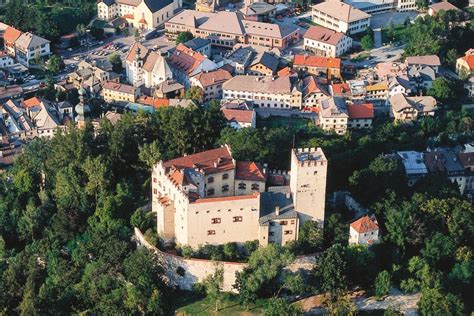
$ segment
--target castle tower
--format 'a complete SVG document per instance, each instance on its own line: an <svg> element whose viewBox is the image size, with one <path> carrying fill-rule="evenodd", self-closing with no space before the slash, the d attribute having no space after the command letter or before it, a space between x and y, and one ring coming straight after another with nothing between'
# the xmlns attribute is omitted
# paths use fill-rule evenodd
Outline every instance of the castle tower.
<svg viewBox="0 0 474 316"><path fill-rule="evenodd" d="M291 150L290 190L292 194L294 207L299 214L301 225L307 220L312 220L317 221L322 227L324 223L327 170L327 160L321 148L299 148Z"/></svg>

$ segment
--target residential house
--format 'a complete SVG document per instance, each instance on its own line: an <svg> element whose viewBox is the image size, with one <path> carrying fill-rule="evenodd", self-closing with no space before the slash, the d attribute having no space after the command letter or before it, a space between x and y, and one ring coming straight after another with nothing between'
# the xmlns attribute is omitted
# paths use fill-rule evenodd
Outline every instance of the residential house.
<svg viewBox="0 0 474 316"><path fill-rule="evenodd" d="M366 81L357 79L358 80L349 80L348 82L350 89L351 93L349 99L347 100L353 103L361 103L365 101L366 95Z"/></svg>
<svg viewBox="0 0 474 316"><path fill-rule="evenodd" d="M232 78L232 75L227 71L223 69L218 69L210 71L202 72L190 78L191 86L197 86L201 88L203 92L203 102L207 102L214 99L215 100L222 98L222 87L223 83Z"/></svg>
<svg viewBox="0 0 474 316"><path fill-rule="evenodd" d="M420 117L427 116L434 116L436 110L436 106L437 102L433 97L429 96L422 96L408 97L402 94L397 94L388 99L391 107L391 116L397 121L404 122L408 122L416 120Z"/></svg>
<svg viewBox="0 0 474 316"><path fill-rule="evenodd" d="M184 46L207 57L211 57L211 45L209 40L207 39L197 37L190 40L184 43Z"/></svg>
<svg viewBox="0 0 474 316"><path fill-rule="evenodd" d="M102 93L105 102L110 103L120 102L121 103L135 102L138 97L140 93L138 88L131 85L124 84L110 81L108 81L103 85L103 89Z"/></svg>
<svg viewBox="0 0 474 316"><path fill-rule="evenodd" d="M474 198L474 152L462 152L457 154L459 161L463 167L464 169L464 176L465 180L464 189L464 194L465 192L472 201Z"/></svg>
<svg viewBox="0 0 474 316"><path fill-rule="evenodd" d="M95 61L91 63L83 61L78 63L77 67L68 77L68 83L71 83L77 89L84 88L90 95L98 97L102 88L102 85L109 81L113 81L118 83L120 78L118 74L112 71L112 65L108 62L101 62Z"/></svg>
<svg viewBox="0 0 474 316"><path fill-rule="evenodd" d="M332 97L322 101L321 106L319 113L319 117L320 127L324 130L328 131L332 131L338 134L345 134L348 128L349 115L347 105L345 99L338 97Z"/></svg>
<svg viewBox="0 0 474 316"><path fill-rule="evenodd" d="M370 21L371 15L341 1L335 0L330 0L312 6L312 21L317 24L335 31L347 34L354 34L364 32L370 25Z"/></svg>
<svg viewBox="0 0 474 316"><path fill-rule="evenodd" d="M154 96L158 98L164 98L168 99L177 98L183 97L185 92L184 90L184 86L173 79L169 80L166 80L162 82L157 86L155 87L154 92Z"/></svg>
<svg viewBox="0 0 474 316"><path fill-rule="evenodd" d="M68 101L60 101L62 102L58 102L56 107L59 114L59 120L64 123L65 118L73 119L74 113L73 114L74 106Z"/></svg>
<svg viewBox="0 0 474 316"><path fill-rule="evenodd" d="M231 66L233 69L233 73L238 74L273 75L277 73L280 65L280 56L277 50L260 49L256 47L249 46L237 45L235 49L223 57L224 63Z"/></svg>
<svg viewBox="0 0 474 316"><path fill-rule="evenodd" d="M5 52L7 51L0 51L0 68L7 68L15 64L15 60L9 55Z"/></svg>
<svg viewBox="0 0 474 316"><path fill-rule="evenodd" d="M463 11L461 10L449 2L447 1L439 1L441 2L434 3L430 5L428 11L428 15L432 16L436 16L439 12L443 11L447 12L446 11L454 10L453 11L461 13Z"/></svg>
<svg viewBox="0 0 474 316"><path fill-rule="evenodd" d="M276 6L265 2L254 2L244 6L244 7L241 11L245 20L264 22L268 21L275 16L277 8Z"/></svg>
<svg viewBox="0 0 474 316"><path fill-rule="evenodd" d="M279 67L280 61L279 57L274 54L270 52L265 51L257 54L249 66L248 73L255 75L275 75L277 72Z"/></svg>
<svg viewBox="0 0 474 316"><path fill-rule="evenodd" d="M328 93L327 81L326 79L313 76L310 75L302 79L302 87L300 88L302 92L303 107L308 108L318 108L320 105L322 100L327 99L330 95L329 91Z"/></svg>
<svg viewBox="0 0 474 316"><path fill-rule="evenodd" d="M171 242L196 248L204 244L223 244L229 242L243 243L250 240L259 240L260 245L265 246L270 243L284 244L291 240L298 240L299 225L310 219L322 224L324 217L325 193L327 169L327 161L322 150L318 148L292 149L291 154L291 179L290 186L266 189L267 172L264 166L250 161L236 161L233 157L231 149L227 146L222 147L167 161L160 161L154 164L152 171L152 210L157 216L158 234L167 242Z"/></svg>
<svg viewBox="0 0 474 316"><path fill-rule="evenodd" d="M20 35L15 42L15 57L19 63L27 67L34 63L36 58L43 58L47 57L51 54L50 47L50 41L35 35L31 33L27 32Z"/></svg>
<svg viewBox="0 0 474 316"><path fill-rule="evenodd" d="M296 41L297 41L299 36L297 28L275 24L244 20L240 13L234 12L220 11L213 13L190 10L184 10L165 23L165 28L167 36L169 40L174 40L179 33L187 31L192 33L195 37L206 38L210 40L212 45L227 48L232 48L238 43L248 44L267 47L274 47L284 49Z"/></svg>
<svg viewBox="0 0 474 316"><path fill-rule="evenodd" d="M190 78L202 72L214 70L214 69L218 68L217 64L212 61L203 55L188 48L182 44L178 44L178 45L168 58L168 62L171 70L173 74L173 78L180 83L186 88L189 88L191 85Z"/></svg>
<svg viewBox="0 0 474 316"><path fill-rule="evenodd" d="M137 87L144 86L147 88L152 88L167 80L172 79L173 75L171 70L165 58L156 52L149 49L139 43L134 43L128 53L125 60L127 81L132 85Z"/></svg>
<svg viewBox="0 0 474 316"><path fill-rule="evenodd" d="M436 72L432 67L428 66L411 66L408 71L409 81L411 86L418 91L426 91L432 87L433 82L436 78Z"/></svg>
<svg viewBox="0 0 474 316"><path fill-rule="evenodd" d="M402 75L398 76L396 76L388 78L388 98L390 98L395 95L397 94L401 94L408 95L412 93L412 89L408 76Z"/></svg>
<svg viewBox="0 0 474 316"><path fill-rule="evenodd" d="M420 179L428 174L428 170L424 161L424 153L413 151L400 151L396 153L401 160L408 180L408 186L412 186Z"/></svg>
<svg viewBox="0 0 474 316"><path fill-rule="evenodd" d="M366 215L356 220L350 224L350 230L349 245L365 245L369 246L379 241L379 227L377 222L375 218L372 218Z"/></svg>
<svg viewBox="0 0 474 316"><path fill-rule="evenodd" d="M406 63L392 62L382 62L384 63L379 63L375 66L375 70L378 78L378 80L385 81L389 80L391 78L399 76L407 76L408 74L407 69L408 65Z"/></svg>
<svg viewBox="0 0 474 316"><path fill-rule="evenodd" d="M362 104L347 104L347 110L349 118L348 123L348 129L367 129L372 127L372 122L374 118L374 105L370 103L364 103Z"/></svg>
<svg viewBox="0 0 474 316"><path fill-rule="evenodd" d="M337 58L316 56L302 55L298 54L294 56L293 64L293 68L297 70L302 70L306 71L311 74L319 76L322 74L326 74L328 79L341 77L341 59Z"/></svg>
<svg viewBox="0 0 474 316"><path fill-rule="evenodd" d="M441 63L439 57L436 55L427 55L425 56L411 56L406 58L405 63L408 67L414 66L423 67L428 66L432 68L435 72L437 75L440 65L441 67Z"/></svg>
<svg viewBox="0 0 474 316"><path fill-rule="evenodd" d="M17 39L21 36L22 32L12 27L7 27L3 33L4 47L8 55L15 57L16 52L15 49L15 43Z"/></svg>
<svg viewBox="0 0 474 316"><path fill-rule="evenodd" d="M462 78L460 79L468 78L474 75L474 49L471 49L466 52L465 56L458 58L456 62L456 70L457 74Z"/></svg>
<svg viewBox="0 0 474 316"><path fill-rule="evenodd" d="M222 108L222 112L227 121L229 126L236 129L245 128L256 128L256 114L255 110L245 109L238 109Z"/></svg>
<svg viewBox="0 0 474 316"><path fill-rule="evenodd" d="M346 52L352 47L352 37L346 36L343 32L339 32L319 26L312 26L305 32L304 37L304 49L312 52L319 56L328 57L337 57L344 54Z"/></svg>
<svg viewBox="0 0 474 316"><path fill-rule="evenodd" d="M329 86L329 90L332 96L338 97L342 97L348 99L350 99L352 96L350 86L348 83L334 83Z"/></svg>
<svg viewBox="0 0 474 316"><path fill-rule="evenodd" d="M151 30L160 26L174 15L174 11L182 7L182 0L164 0L160 1L142 0L102 0L97 3L98 18L105 21L111 21L117 18L124 18L130 26L142 30Z"/></svg>
<svg viewBox="0 0 474 316"><path fill-rule="evenodd" d="M458 185L461 195L465 192L467 180L466 177L465 168L462 163L461 163L457 153L453 150L449 149L436 149L435 151L429 152L424 153L425 163L430 173L437 174L445 176L452 182ZM463 160L464 162L468 161Z"/></svg>
<svg viewBox="0 0 474 316"><path fill-rule="evenodd" d="M387 101L389 93L389 90L387 82L377 82L379 83L370 84L366 85L365 90L366 91L365 98L366 101L373 103L376 105L384 105Z"/></svg>

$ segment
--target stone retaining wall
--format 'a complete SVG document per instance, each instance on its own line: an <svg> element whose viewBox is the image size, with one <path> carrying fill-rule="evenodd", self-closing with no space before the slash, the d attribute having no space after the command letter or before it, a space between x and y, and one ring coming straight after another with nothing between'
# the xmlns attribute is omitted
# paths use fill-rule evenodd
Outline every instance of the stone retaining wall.
<svg viewBox="0 0 474 316"><path fill-rule="evenodd" d="M185 290L191 290L193 285L204 280L209 275L214 273L217 268L222 268L224 272L223 291L229 291L236 292L236 290L232 287L235 283L236 278L235 273L241 271L249 264L243 263L220 261L215 261L203 259L186 258L163 252L146 241L141 231L135 227L135 238L139 244L154 252L165 270L167 281L170 285ZM288 270L295 272L302 270L306 272L310 271L315 264L315 255L309 255L307 256L301 256L296 258L295 262L288 266Z"/></svg>

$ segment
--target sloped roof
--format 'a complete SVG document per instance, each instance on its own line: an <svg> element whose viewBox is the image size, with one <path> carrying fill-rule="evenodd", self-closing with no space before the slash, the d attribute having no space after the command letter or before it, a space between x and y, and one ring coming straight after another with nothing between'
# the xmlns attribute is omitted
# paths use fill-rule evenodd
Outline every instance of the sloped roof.
<svg viewBox="0 0 474 316"><path fill-rule="evenodd" d="M440 1L442 2L435 3L429 6L433 11L434 12L436 13L443 10L444 11L454 10L457 11L461 11L461 10L449 2L447 1Z"/></svg>
<svg viewBox="0 0 474 316"><path fill-rule="evenodd" d="M206 72L201 72L195 76L194 77L195 79L199 81L204 88L210 86L217 84L220 84L232 78L232 75L227 71L223 69L219 69L215 70Z"/></svg>
<svg viewBox="0 0 474 316"><path fill-rule="evenodd" d="M406 58L406 63L409 65L417 65L436 66L440 66L441 64L439 57L436 55L426 55L424 56L411 56Z"/></svg>
<svg viewBox="0 0 474 316"><path fill-rule="evenodd" d="M305 38L313 40L331 45L336 45L342 40L345 35L341 32L337 32L320 26L313 26L308 29L304 35L304 39Z"/></svg>
<svg viewBox="0 0 474 316"><path fill-rule="evenodd" d="M125 84L123 84L111 81L107 81L103 86L103 89L105 89L119 92L129 94L134 94L136 88L133 86Z"/></svg>
<svg viewBox="0 0 474 316"><path fill-rule="evenodd" d="M13 43L21 36L22 32L12 27L8 27L5 31L3 35L4 41L7 42Z"/></svg>
<svg viewBox="0 0 474 316"><path fill-rule="evenodd" d="M315 67L326 68L335 68L340 69L341 65L341 59L339 58L330 58L318 56L311 56L298 54L294 56L294 65L297 66Z"/></svg>
<svg viewBox="0 0 474 316"><path fill-rule="evenodd" d="M307 76L302 80L303 82L303 94L305 97L311 94L312 93L321 93L327 96L329 96L329 94L327 90L322 86L314 76Z"/></svg>
<svg viewBox="0 0 474 316"><path fill-rule="evenodd" d="M280 62L279 58L274 55L274 54L266 52L263 52L258 54L255 58L252 63L252 66L259 63L263 65L268 68L274 72L277 70Z"/></svg>
<svg viewBox="0 0 474 316"><path fill-rule="evenodd" d="M143 0L145 4L150 10L153 14L154 13L160 10L173 3L173 0Z"/></svg>
<svg viewBox="0 0 474 316"><path fill-rule="evenodd" d="M203 23L199 27L199 28L207 30L223 32L240 35L245 35L245 30L241 16L235 12L220 11L215 14L211 16Z"/></svg>
<svg viewBox="0 0 474 316"><path fill-rule="evenodd" d="M470 70L473 71L474 69L474 55L467 55L460 58L463 59L468 65Z"/></svg>
<svg viewBox="0 0 474 316"><path fill-rule="evenodd" d="M49 41L41 37L35 35L31 33L27 32L22 34L21 35L17 40L15 43L16 46L23 49L27 49L31 47L35 47L49 43Z"/></svg>
<svg viewBox="0 0 474 316"><path fill-rule="evenodd" d="M331 97L321 102L321 109L320 114L321 112L322 117L326 118L333 117L339 117L347 118L349 117L348 113L347 106L345 99L340 97Z"/></svg>
<svg viewBox="0 0 474 316"><path fill-rule="evenodd" d="M42 100L37 97L33 97L28 99L27 99L23 101L23 105L25 108L29 108L33 107L38 106L41 104Z"/></svg>
<svg viewBox="0 0 474 316"><path fill-rule="evenodd" d="M207 58L198 52L196 52L180 43L176 48L171 55L168 60L169 64L174 67L185 73L190 74Z"/></svg>
<svg viewBox="0 0 474 316"><path fill-rule="evenodd" d="M207 174L219 172L235 168L233 159L231 154L227 146L222 147L218 148L194 154L174 159L164 162L165 168L169 168L173 166L178 169L189 168L199 168L203 170Z"/></svg>
<svg viewBox="0 0 474 316"><path fill-rule="evenodd" d="M351 119L373 119L374 117L374 108L373 104L369 103L366 103L362 104L348 104L347 107L350 120Z"/></svg>
<svg viewBox="0 0 474 316"><path fill-rule="evenodd" d="M273 78L269 76L266 77L246 75L238 75L225 82L223 85L223 89L228 90L233 90L255 92L263 92L270 93L287 94L291 93L292 87L291 77L288 76Z"/></svg>
<svg viewBox="0 0 474 316"><path fill-rule="evenodd" d="M379 229L379 227L370 217L366 215L351 223L350 225L356 232L361 233L365 233L375 231Z"/></svg>
<svg viewBox="0 0 474 316"><path fill-rule="evenodd" d="M262 165L258 163L253 162L249 161L237 161L236 164L236 171L235 176L236 180L262 181L266 181L266 176L263 169Z"/></svg>
<svg viewBox="0 0 474 316"><path fill-rule="evenodd" d="M228 121L232 121L246 123L251 123L254 112L253 110L233 109L224 108L222 111L224 116Z"/></svg>
<svg viewBox="0 0 474 316"><path fill-rule="evenodd" d="M171 71L166 61L162 56L155 52L147 48L140 43L136 42L130 49L126 57L126 61L133 62L135 59L137 52L139 52L139 56L143 61L143 69L146 71L156 73L161 75L165 78L171 77Z"/></svg>
<svg viewBox="0 0 474 316"><path fill-rule="evenodd" d="M334 17L347 23L363 19L369 18L372 16L356 8L352 7L352 6L341 1L334 0L332 1L327 1L314 5L313 8L327 14L332 17Z"/></svg>

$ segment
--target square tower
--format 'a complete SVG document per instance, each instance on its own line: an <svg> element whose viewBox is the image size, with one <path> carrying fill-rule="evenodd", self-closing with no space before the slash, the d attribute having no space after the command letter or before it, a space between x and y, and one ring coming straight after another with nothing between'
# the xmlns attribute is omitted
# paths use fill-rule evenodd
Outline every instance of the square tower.
<svg viewBox="0 0 474 316"><path fill-rule="evenodd" d="M301 221L301 225L307 220L312 220L317 221L322 227L324 223L327 170L327 160L321 148L298 148L291 151L290 187L295 209L298 213Z"/></svg>

